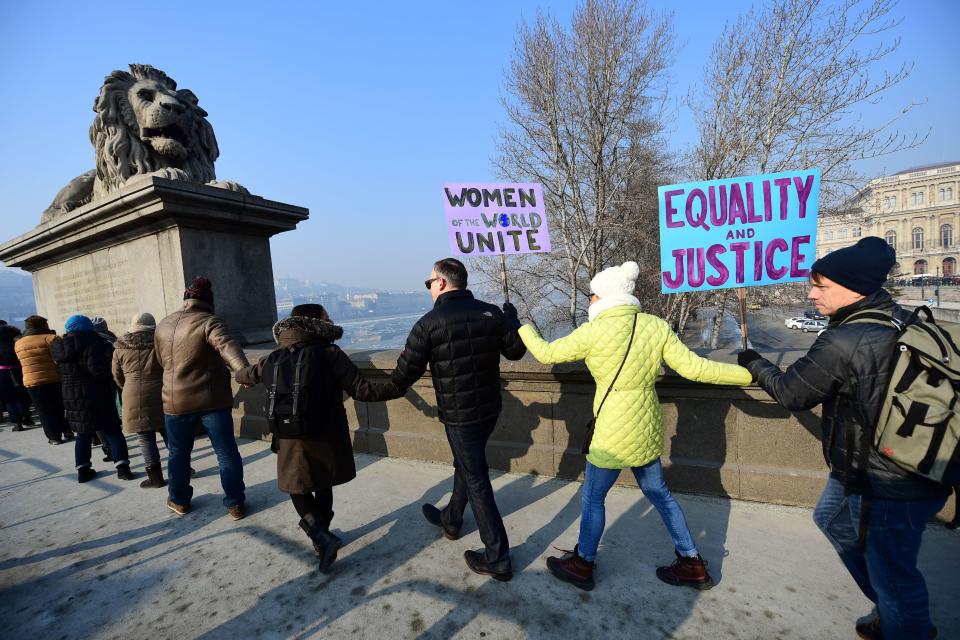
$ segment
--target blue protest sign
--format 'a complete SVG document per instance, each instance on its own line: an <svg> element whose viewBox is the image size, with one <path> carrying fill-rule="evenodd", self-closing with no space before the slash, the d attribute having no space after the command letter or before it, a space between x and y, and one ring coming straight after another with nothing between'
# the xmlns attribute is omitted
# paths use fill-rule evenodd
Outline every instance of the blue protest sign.
<svg viewBox="0 0 960 640"><path fill-rule="evenodd" d="M662 292L667 293L765 285L807 280L815 255L820 177L819 169L805 170L664 186L658 188Z"/></svg>

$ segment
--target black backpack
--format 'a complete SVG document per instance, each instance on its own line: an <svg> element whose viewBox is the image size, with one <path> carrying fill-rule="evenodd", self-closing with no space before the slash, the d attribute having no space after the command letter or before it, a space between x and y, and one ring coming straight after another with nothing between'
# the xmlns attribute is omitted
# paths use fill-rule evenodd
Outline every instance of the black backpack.
<svg viewBox="0 0 960 640"><path fill-rule="evenodd" d="M310 434L312 406L315 401L309 393L304 393L304 389L309 386L312 376L317 375L314 369L317 359L311 356L313 351L321 347L315 345L302 347L295 346L274 351L264 361L261 372L261 378L268 391L265 409L271 432L281 438L300 437Z"/></svg>

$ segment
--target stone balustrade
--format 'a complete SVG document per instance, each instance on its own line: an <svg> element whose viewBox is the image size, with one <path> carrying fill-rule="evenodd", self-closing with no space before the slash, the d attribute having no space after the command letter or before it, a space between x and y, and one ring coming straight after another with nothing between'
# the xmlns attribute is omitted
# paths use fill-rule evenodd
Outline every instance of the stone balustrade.
<svg viewBox="0 0 960 640"><path fill-rule="evenodd" d="M825 481L826 469L820 444L820 410L790 412L773 403L759 387L724 387L692 383L667 370L656 383L665 421L665 449L663 460L669 485L676 491L780 504L814 506ZM539 364L528 357L518 362L502 361L503 412L488 448L489 465L497 470L572 478L581 477L585 458L580 452L591 411L594 384L583 363L548 366ZM428 373L400 399L384 403L362 403L347 399L346 406L356 451L432 462L453 463L442 426L438 423L434 392ZM239 435L266 438L268 431L263 413L265 390L260 386L250 389L236 388L234 413ZM397 351L351 351L351 357L367 378L385 380L395 365ZM774 361L785 367L803 353L786 351L771 355ZM734 362L735 351L701 353L716 360ZM247 353L252 362L270 351L250 348ZM622 484L636 486L632 477L627 471L619 477ZM953 516L952 500L940 518Z"/></svg>

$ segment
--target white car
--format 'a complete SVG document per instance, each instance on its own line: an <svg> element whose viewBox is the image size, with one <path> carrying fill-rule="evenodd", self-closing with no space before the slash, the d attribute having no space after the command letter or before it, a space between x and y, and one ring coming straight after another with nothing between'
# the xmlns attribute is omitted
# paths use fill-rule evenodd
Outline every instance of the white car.
<svg viewBox="0 0 960 640"><path fill-rule="evenodd" d="M794 329L799 329L802 322L808 320L804 317L800 316L801 317L792 317L785 320L784 323L787 328Z"/></svg>
<svg viewBox="0 0 960 640"><path fill-rule="evenodd" d="M804 320L800 325L800 330L805 333L811 331L819 331L826 328L826 322L819 320Z"/></svg>

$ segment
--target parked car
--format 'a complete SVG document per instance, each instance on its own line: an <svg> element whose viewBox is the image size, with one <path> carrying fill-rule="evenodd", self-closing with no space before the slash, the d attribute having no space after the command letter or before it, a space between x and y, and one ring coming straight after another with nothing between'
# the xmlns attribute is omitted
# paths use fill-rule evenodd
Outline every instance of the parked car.
<svg viewBox="0 0 960 640"><path fill-rule="evenodd" d="M825 316L818 311L814 310L809 310L804 312L804 316L808 319L815 320L825 320L827 316Z"/></svg>
<svg viewBox="0 0 960 640"><path fill-rule="evenodd" d="M786 319L784 323L787 328L794 329L799 329L802 322L806 320L804 317L792 317Z"/></svg>
<svg viewBox="0 0 960 640"><path fill-rule="evenodd" d="M805 333L811 331L818 331L826 328L826 322L821 320L804 320L800 325L800 330Z"/></svg>

